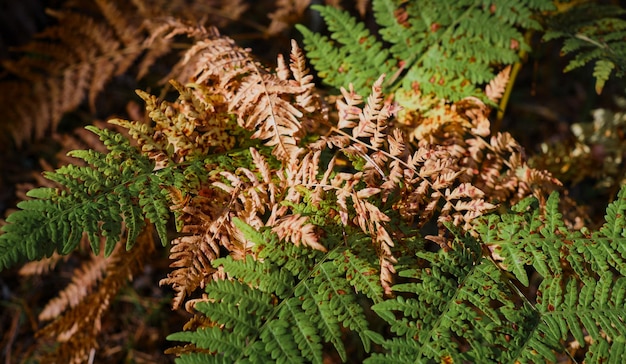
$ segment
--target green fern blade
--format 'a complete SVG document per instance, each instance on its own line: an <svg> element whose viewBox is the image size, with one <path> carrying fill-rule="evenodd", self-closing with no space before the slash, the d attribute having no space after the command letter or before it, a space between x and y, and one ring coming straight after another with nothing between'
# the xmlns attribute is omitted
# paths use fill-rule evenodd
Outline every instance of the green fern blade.
<svg viewBox="0 0 626 364"><path fill-rule="evenodd" d="M245 340L233 335L228 335L229 333L217 327L208 327L206 328L201 328L195 331L190 331L174 333L167 336L167 340L173 341L188 342L192 343L200 348L209 350L210 351L219 352L219 355L233 362L233 359L239 356L241 352L246 346Z"/></svg>
<svg viewBox="0 0 626 364"><path fill-rule="evenodd" d="M613 70L616 66L613 62L606 60L598 60L595 64L594 68L593 75L596 79L595 89L597 94L601 94L601 93L606 82L609 78Z"/></svg>
<svg viewBox="0 0 626 364"><path fill-rule="evenodd" d="M167 191L162 189L158 180L152 176L146 179L146 190L140 192L139 197L139 205L145 214L145 215L155 226L155 228L162 244L164 247L169 241L167 234L167 222L170 215ZM143 184L142 178L140 177L137 182ZM160 198L155 198L156 195Z"/></svg>
<svg viewBox="0 0 626 364"><path fill-rule="evenodd" d="M509 240L500 245L499 250L500 254L505 257L504 262L507 268L506 269L515 275L518 280L524 287L528 287L530 283L529 281L528 274L526 271L526 265L530 263L529 259L517 248L510 245L516 243Z"/></svg>
<svg viewBox="0 0 626 364"><path fill-rule="evenodd" d="M171 202L168 190L161 187L173 186L193 192L191 173L202 174L202 169L195 165L204 165L202 160L188 162L189 166L169 166L154 172L154 162L142 154L122 135L113 131L87 127L91 131L98 135L110 152L102 153L91 151L76 151L71 154L88 162L87 166L66 166L45 174L47 178L61 185L60 189L36 189L28 193L34 200L24 201L17 206L21 209L7 218L8 224L2 228L3 233L0 237L0 270L27 259L32 260L48 256L56 251L62 254L68 254L75 249L84 233L87 237L94 253L98 255L103 236L105 255L111 254L117 243L121 241L126 230L126 246L130 250L147 220L153 223L163 244L168 242L166 225L169 219Z"/></svg>
<svg viewBox="0 0 626 364"><path fill-rule="evenodd" d="M469 0L457 1L452 0L399 2L387 0L375 0L372 5L381 38L390 44L389 50L382 49L362 23L358 23L346 13L330 7L315 6L326 22L332 38L338 41L339 51L325 38L299 27L303 35L308 55L322 79L335 87L345 86L349 82L353 83L357 92L367 95L372 84L379 74L385 73L390 75L386 89L399 94L409 93L408 98L429 94L454 101L469 96L482 96L481 86L495 76L495 67L514 63L519 60L518 52L530 50L524 39L523 30L541 28L540 23L533 18L537 12L555 9L553 2L548 0L524 1L499 0L484 4ZM324 54L332 51L332 62L323 63ZM352 77L344 77L347 72Z"/></svg>
<svg viewBox="0 0 626 364"><path fill-rule="evenodd" d="M104 252L105 256L110 256L123 233L123 219L117 196L110 194L111 195L106 195L108 208L103 211L103 222L100 227L101 234L105 239L105 248Z"/></svg>
<svg viewBox="0 0 626 364"><path fill-rule="evenodd" d="M290 273L285 270L276 270L275 267L267 266L249 256L240 261L236 261L230 257L217 259L213 263L217 266L223 266L225 270L237 277L243 282L247 283L259 289L264 292L271 292L282 298L288 297L293 291L294 284L293 277Z"/></svg>
<svg viewBox="0 0 626 364"><path fill-rule="evenodd" d="M216 302L222 301L235 306L248 313L258 313L262 316L266 315L273 307L270 303L273 299L271 294L255 289L244 283L237 281L217 280L210 283L211 289L206 289L207 298ZM202 311L204 307L210 306L210 302L198 302L198 310Z"/></svg>
<svg viewBox="0 0 626 364"><path fill-rule="evenodd" d="M417 313L422 312L424 305L419 301L398 296L396 300L386 300L372 306L372 310L381 318L387 322L390 326L390 330L400 336L415 337L419 332L418 324L408 319L410 318L416 318L427 319ZM395 312L403 312L406 317L399 318Z"/></svg>
<svg viewBox="0 0 626 364"><path fill-rule="evenodd" d="M302 25L296 25L296 29L301 33L303 37L304 47L311 62L316 70L318 75L323 79L326 84L336 87L342 87L343 85L350 84L353 80L349 73L345 72L343 66L343 60L347 57L347 53L345 49L337 49L331 41L326 37L312 32Z"/></svg>
<svg viewBox="0 0 626 364"><path fill-rule="evenodd" d="M600 230L600 233L607 237L614 239L616 241L622 238L626 237L626 219L623 217L626 216L626 185L621 187L621 188L615 200L607 206L605 217L605 223ZM612 246L617 249L621 246L625 246L626 244L616 244ZM626 246L621 251L622 253L626 252Z"/></svg>
<svg viewBox="0 0 626 364"><path fill-rule="evenodd" d="M565 72L584 66L595 60L593 75L596 79L595 89L597 93L601 92L607 80L614 74L618 77L623 77L625 73L626 50L623 46L623 40L626 35L626 21L619 17L626 13L623 8L614 5L598 4L591 2L572 7L569 11L556 15L551 21L548 30L544 36L544 40L564 39L561 51L564 54L573 54L574 56L565 68Z"/></svg>
<svg viewBox="0 0 626 364"><path fill-rule="evenodd" d="M337 271L332 262L327 262L320 265L318 269L320 274L314 279L319 285L319 294L323 297L330 297L329 305L337 319L346 327L358 333L365 350L368 352L371 350L372 337L378 341L382 341L381 335L370 331L361 306L356 302L354 295L350 294L351 288L346 281L337 275Z"/></svg>
<svg viewBox="0 0 626 364"><path fill-rule="evenodd" d="M282 364L297 363L303 363L304 359L301 355L295 343L291 338L291 330L289 330L289 322L285 320L271 320L264 328L260 336L261 339L265 345L265 350L269 353L274 362Z"/></svg>
<svg viewBox="0 0 626 364"><path fill-rule="evenodd" d="M233 364L232 359L229 358L222 355L209 355L211 354L192 352L194 353L188 353L183 356L176 358L175 361L176 364Z"/></svg>
<svg viewBox="0 0 626 364"><path fill-rule="evenodd" d="M265 242L265 237L254 228L240 219L236 217L233 219L233 223L248 241L255 242Z"/></svg>
<svg viewBox="0 0 626 364"><path fill-rule="evenodd" d="M295 295L303 299L302 308L308 316L317 318L315 321L317 327L323 340L332 344L343 362L347 361L348 356L344 345L341 338L339 322L337 318L333 313L329 305L321 294L311 286L311 282L304 281L296 287Z"/></svg>
<svg viewBox="0 0 626 364"><path fill-rule="evenodd" d="M593 277L580 282L572 279L562 288L563 284L555 280L548 280L541 283L539 296L543 299L536 305L541 317L541 322L530 334L530 338L519 357L524 359L538 361L538 354L545 360L554 360L556 352L563 351L562 342L567 339L568 335L572 335L581 345L585 345L585 332L592 340L593 345L598 345L586 355L593 355L598 355L608 357L610 345L606 346L607 341L604 335L620 340L626 330L626 325L623 320L624 308L624 286L623 277L615 281L612 273L606 272L597 282Z"/></svg>
<svg viewBox="0 0 626 364"><path fill-rule="evenodd" d="M207 298L216 302L225 302L231 305L236 306L243 312L251 314L255 313L260 316L266 316L274 307L269 303L273 300L271 295L236 281L231 282L222 280L218 280L210 283L210 289L206 289ZM207 302L199 302L196 308L208 316L212 315L204 310L212 305ZM226 322L218 321L230 327L234 327Z"/></svg>
<svg viewBox="0 0 626 364"><path fill-rule="evenodd" d="M141 209L133 200L133 194L124 186L118 186L114 191L114 195L116 195L119 201L120 212L124 222L127 231L126 244L126 250L130 250L133 246L142 229L146 225L142 214Z"/></svg>
<svg viewBox="0 0 626 364"><path fill-rule="evenodd" d="M28 227L33 236L31 241L41 241L47 234L45 224L47 217L46 212L38 212L26 210L22 210L11 214L7 219L8 224L2 227L3 234L0 237L0 269L5 269L25 259L38 259L45 256L50 256L58 247L48 242L40 247L39 244L34 244L28 241L25 242L22 233L22 226ZM22 208L29 209L29 204L20 203ZM39 206L41 201L35 201Z"/></svg>
<svg viewBox="0 0 626 364"><path fill-rule="evenodd" d="M313 5L312 9L318 11L324 19L332 33L331 38L345 47L336 47L334 42L325 37L313 33L304 27L300 26L296 28L302 33L307 54L318 73L326 83L337 88L352 84L356 92L365 97L371 92L371 86L375 80L379 78L382 73L392 73L394 66L390 64L388 52L362 24L358 22L346 12L337 9L332 7ZM362 66L367 63L367 67Z"/></svg>
<svg viewBox="0 0 626 364"><path fill-rule="evenodd" d="M339 252L343 257L332 255L328 257L333 260L339 270L345 272L346 278L350 284L356 291L364 294L375 303L381 302L383 294L383 290L380 284L378 268L365 259L359 257L349 250L344 250Z"/></svg>
<svg viewBox="0 0 626 364"><path fill-rule="evenodd" d="M323 363L323 348L321 344L321 340L318 334L313 321L303 310L299 299L294 297L286 300L283 304L279 318L286 321L290 320L293 322L291 331L302 357L315 364L319 364Z"/></svg>
<svg viewBox="0 0 626 364"><path fill-rule="evenodd" d="M349 68L344 71L349 72L351 68L358 67L366 62L372 67L368 70L371 74L364 84L360 82L353 82L356 90L365 92L360 95L364 95L368 92L371 85L381 74L391 71L385 64L388 57L388 51L382 48L382 44L366 29L364 24L359 22L347 12L328 6L313 5L312 9L318 11L325 20L331 34L331 38L343 45L348 46L349 50L346 59Z"/></svg>

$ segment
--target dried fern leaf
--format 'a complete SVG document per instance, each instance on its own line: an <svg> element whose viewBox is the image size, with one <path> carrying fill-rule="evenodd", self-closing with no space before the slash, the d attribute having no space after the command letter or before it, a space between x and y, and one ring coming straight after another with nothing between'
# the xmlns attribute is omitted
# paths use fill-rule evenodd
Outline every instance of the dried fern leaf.
<svg viewBox="0 0 626 364"><path fill-rule="evenodd" d="M310 92L312 86L300 52L295 46L290 67L293 69L295 80L289 79L271 72L254 60L247 50L240 48L229 38L220 36L215 29L200 32L206 37L190 48L182 60L174 69L172 74L184 77L192 76L198 84L213 85L211 91L223 95L229 106L229 111L237 115L237 122L245 128L254 131L253 138L264 140L267 145L273 147L273 152L281 159L286 161L300 153L299 143L311 121L303 116L312 114L312 105L321 104Z"/></svg>
<svg viewBox="0 0 626 364"><path fill-rule="evenodd" d="M96 2L73 7L69 6L57 11L50 11L51 16L58 20L58 24L45 29L35 40L19 49L23 56L16 61L4 61L3 66L11 73L11 79L18 81L0 80L4 88L11 90L1 101L1 107L8 112L2 129L11 133L17 145L32 138L41 139L46 131L55 129L64 113L76 109L87 97L91 110L95 109L97 97L107 82L116 76L126 73L136 61L145 55L139 68L139 75L143 76L158 56L168 52L171 39L158 36L151 37L151 28L157 24L136 22L141 16L139 9L127 3L104 1ZM155 27L155 32L160 32L159 28Z"/></svg>
<svg viewBox="0 0 626 364"><path fill-rule="evenodd" d="M108 259L100 257L98 266L104 263L106 272L102 281L94 291L83 297L68 310L60 316L54 316L52 312L65 305L62 298L52 302L48 312L54 320L39 331L37 335L41 338L53 339L60 344L52 351L46 354L42 360L46 362L83 363L88 360L91 351L100 347L98 343L97 336L102 329L102 323L109 308L119 290L126 282L143 269L143 264L154 250L153 229L149 224L137 236L135 247L128 252L119 244Z"/></svg>

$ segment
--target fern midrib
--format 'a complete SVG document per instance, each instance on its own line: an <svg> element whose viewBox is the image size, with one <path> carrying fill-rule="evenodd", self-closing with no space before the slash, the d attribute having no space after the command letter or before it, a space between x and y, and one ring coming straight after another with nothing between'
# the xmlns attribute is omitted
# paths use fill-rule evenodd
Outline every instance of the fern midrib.
<svg viewBox="0 0 626 364"><path fill-rule="evenodd" d="M277 116L275 112L275 107L273 99L270 96L267 85L259 68L256 63L250 62L254 66L255 72L259 78L263 86L263 92L268 101L270 106L269 108L271 116L271 122L274 128L274 135L273 139L275 138L280 146L280 149L284 150L285 155L285 159L288 160L289 156L288 150L283 141L281 137ZM283 161L284 164L287 161Z"/></svg>

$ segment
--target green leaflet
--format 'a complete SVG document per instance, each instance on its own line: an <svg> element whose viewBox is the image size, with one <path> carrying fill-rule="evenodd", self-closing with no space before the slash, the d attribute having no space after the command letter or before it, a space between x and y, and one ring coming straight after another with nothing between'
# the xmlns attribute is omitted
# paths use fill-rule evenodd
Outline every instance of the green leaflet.
<svg viewBox="0 0 626 364"><path fill-rule="evenodd" d="M411 1L400 3L389 0L374 0L373 4L374 16L379 27L380 40L346 12L331 7L313 6L323 17L330 33L330 38L314 33L302 26L297 27L303 35L307 54L319 75L327 84L338 88L352 83L358 94L367 95L372 84L383 72L388 75L384 93L395 92L399 89L408 93L434 94L438 97L455 101L468 96L480 96L479 87L495 77L493 65L505 65L517 62L519 50L530 50L524 40L523 31L529 29L537 30L541 27L534 17L536 13L554 9L552 1L532 1L500 0L485 2L469 0Z"/></svg>
<svg viewBox="0 0 626 364"><path fill-rule="evenodd" d="M190 163L188 167L172 166L154 172L154 164L149 158L143 155L121 134L88 126L87 129L98 135L110 152L104 153L88 150L73 151L69 154L86 162L87 166L68 165L46 174L47 178L59 184L61 188L37 188L27 194L34 199L18 203L20 210L10 215L0 237L0 270L27 259L33 260L52 255L55 251L62 254L68 254L76 248L82 237L86 232L93 252L98 255L100 248L100 236L105 238L104 253L109 256L126 229L126 248L130 249L147 221L154 224L162 243L167 244L166 224L170 216L169 207L171 203L166 186L180 186L193 183L193 176L186 175L186 170L201 171Z"/></svg>

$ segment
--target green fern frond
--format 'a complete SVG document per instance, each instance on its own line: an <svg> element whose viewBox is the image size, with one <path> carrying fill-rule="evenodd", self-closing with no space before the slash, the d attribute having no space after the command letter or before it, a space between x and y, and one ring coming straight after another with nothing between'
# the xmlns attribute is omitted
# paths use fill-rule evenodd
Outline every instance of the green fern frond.
<svg viewBox="0 0 626 364"><path fill-rule="evenodd" d="M626 70L626 49L623 44L626 36L626 20L619 17L626 14L626 10L618 6L598 4L593 2L573 7L567 11L557 15L552 19L543 40L564 39L562 50L562 54L572 54L574 57L565 68L565 72L581 67L595 61L593 75L596 79L595 89L598 94L602 91L605 83L613 73L618 77L624 77Z"/></svg>
<svg viewBox="0 0 626 364"><path fill-rule="evenodd" d="M351 82L359 94L367 95L372 84L382 73L388 74L388 82L385 87L385 93L399 89L408 93L434 94L438 97L455 101L470 95L480 96L478 87L494 78L494 66L501 66L518 62L518 51L529 49L522 32L527 29L541 29L540 24L533 18L536 13L554 8L552 1L521 1L501 0L488 2L464 1L410 1L400 4L390 0L374 0L373 4L374 16L380 28L379 35L390 47L385 46L361 24L347 13L331 7L314 6L324 19L330 32L330 38L314 33L301 26L297 27L304 36L305 48L320 77L327 83L338 88Z"/></svg>
<svg viewBox="0 0 626 364"><path fill-rule="evenodd" d="M358 295L345 275L357 273L335 262L339 259L344 260L350 253L341 254L346 247L339 245L327 253L293 246L283 246L271 230L257 231L237 219L237 223L246 239L251 240L263 256L262 260L249 256L242 260L236 260L231 257L217 259L212 263L222 267L230 279L208 283L206 299L195 304L195 308L207 317L212 323L210 327L169 335L168 340L186 341L234 362L247 359L252 362L323 362L323 343L332 343L343 361L347 360L342 329L344 327L358 334L366 352L371 350L371 344L382 341L381 335L370 329L368 320L363 309L358 302ZM302 272L296 267L285 268L287 261L300 260L306 263L307 274L303 276L293 275L292 270ZM361 263L358 272L368 270ZM377 277L379 272L374 272L373 276Z"/></svg>
<svg viewBox="0 0 626 364"><path fill-rule="evenodd" d="M558 278L545 279L539 287L537 303L534 307L536 326L529 332L529 336L512 360L524 362L556 361L556 353L564 351L564 344L571 335L580 346L590 345L586 358L595 362L620 362L623 358L623 333L626 328L623 318L624 308L625 278L621 277L616 280L612 273L606 271L598 281L594 278L572 279L562 280Z"/></svg>
<svg viewBox="0 0 626 364"><path fill-rule="evenodd" d="M566 230L558 209L558 194L552 193L543 210L538 208L536 201L528 199L515 206L511 213L484 217L478 227L480 241L468 236L455 238L454 248L449 252L417 252L414 267L398 272L405 281L392 287L397 297L372 305L372 309L387 323L392 334L381 343L386 352L369 357L366 363L417 362L557 362L566 352L569 344L586 347L585 360L597 362L622 362L624 353L626 275L622 269L625 219L623 213L626 203L626 186L607 210L607 224L597 232ZM518 289L520 283L526 286L529 280L526 272L534 269L542 275L536 296L530 296L529 292ZM498 259L484 253L490 251L498 252Z"/></svg>
<svg viewBox="0 0 626 364"><path fill-rule="evenodd" d="M326 37L312 32L305 27L298 25L297 26L304 36L307 54L318 73L328 84L338 87L352 83L359 94L365 95L370 91L371 86L382 73L387 73L393 66L387 50L383 49L383 45L367 30L364 24L357 21L346 12L330 7L314 5L313 9L318 10L325 20L331 33L332 41Z"/></svg>
<svg viewBox="0 0 626 364"><path fill-rule="evenodd" d="M413 282L394 285L394 290L399 295L395 298L375 305L371 308L390 325L390 330L398 336L386 340L382 345L388 352L384 354L375 354L365 362L380 363L389 362L387 356L402 362L438 362L450 360L454 362L479 362L501 355L503 345L506 341L503 309L515 310L515 303L502 294L508 290L501 273L495 266L481 258L479 246L468 240L468 247L455 249L448 254L423 252L417 255L429 266L423 269L404 270L399 274Z"/></svg>
<svg viewBox="0 0 626 364"><path fill-rule="evenodd" d="M491 216L479 228L482 239L503 257L504 269L513 273L520 283L528 286L528 278L524 270L530 266L543 276L534 306L536 326L530 330L528 338L514 360L531 361L555 360L555 352L563 352L563 343L572 335L580 346L592 342L586 357L598 361L619 361L619 349L625 328L624 317L624 307L626 267L626 255L623 247L626 240L623 233L626 222L622 213L625 208L626 187L623 187L615 201L607 209L606 223L598 232L590 233L584 229L580 231L567 231L558 210L558 197L556 193L551 195L546 204L545 213L538 213L536 208L529 209L518 208L515 215L504 215L495 219Z"/></svg>
<svg viewBox="0 0 626 364"><path fill-rule="evenodd" d="M100 248L100 236L105 237L105 255L109 255L126 230L126 248L130 249L146 222L154 224L162 243L168 243L166 225L170 215L169 207L171 203L168 190L163 186L179 186L185 183L193 184L193 178L186 169L175 166L168 167L155 171L153 161L143 155L122 135L110 130L86 127L92 132L98 135L108 149L109 153L102 153L91 150L72 151L70 155L85 161L89 166L68 165L46 174L47 178L62 186L58 189L40 188L27 193L33 199L18 203L20 210L10 215L0 237L0 270L25 259L33 260L52 255L54 251L67 255L76 248L85 232L88 238L92 249L98 255ZM199 168L188 167L198 173Z"/></svg>

